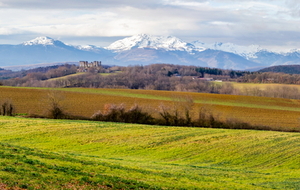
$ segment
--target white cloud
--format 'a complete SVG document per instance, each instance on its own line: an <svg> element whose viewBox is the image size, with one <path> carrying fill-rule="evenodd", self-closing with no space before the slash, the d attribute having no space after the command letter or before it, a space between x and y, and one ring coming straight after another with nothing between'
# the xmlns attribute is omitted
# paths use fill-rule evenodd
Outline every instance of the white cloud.
<svg viewBox="0 0 300 190"><path fill-rule="evenodd" d="M0 35L6 35L19 34L24 33L20 30L15 28L1 27L0 28Z"/></svg>
<svg viewBox="0 0 300 190"><path fill-rule="evenodd" d="M64 9L62 10L69 9L97 9L115 7L121 7L128 6L144 8L149 7L153 7L160 6L161 4L161 0L149 0L145 1L135 0L125 0L127 1L121 0L86 0L82 1L78 0L50 0L52 1L46 0L1 0L2 3L6 4L9 8L20 9Z"/></svg>
<svg viewBox="0 0 300 190"><path fill-rule="evenodd" d="M0 3L0 8L3 7L7 7L7 5L5 3L1 2Z"/></svg>
<svg viewBox="0 0 300 190"><path fill-rule="evenodd" d="M205 1L194 1L174 0L176 1L172 0L165 0L164 3L165 5L180 6L180 7L183 6L191 8L202 7L207 7L209 6L209 2L204 0Z"/></svg>
<svg viewBox="0 0 300 190"><path fill-rule="evenodd" d="M286 4L289 8L290 10L290 14L294 17L299 18L300 14L300 5L298 0L286 0Z"/></svg>
<svg viewBox="0 0 300 190"><path fill-rule="evenodd" d="M123 36L129 36L141 33L147 33L155 35L173 35L179 37L189 38L190 40L215 41L232 42L240 44L250 44L257 43L261 45L275 46L294 45L300 31L298 26L299 20L299 3L295 0L288 0L284 1L276 0L254 0L250 1L246 0L150 0L146 1L132 0L123 1L119 0L88 0L84 1L70 0L59 1L57 0L50 1L42 0L0 0L0 18L6 18L0 20L0 35L27 34L46 35L52 37L65 37L69 36L80 37L81 41L83 37Z"/></svg>

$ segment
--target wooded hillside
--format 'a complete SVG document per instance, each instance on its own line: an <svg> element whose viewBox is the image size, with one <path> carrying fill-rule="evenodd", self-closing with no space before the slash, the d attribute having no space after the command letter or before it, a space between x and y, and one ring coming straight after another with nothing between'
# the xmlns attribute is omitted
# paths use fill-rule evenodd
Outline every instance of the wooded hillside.
<svg viewBox="0 0 300 190"><path fill-rule="evenodd" d="M274 66L265 68L258 71L259 72L273 72L278 73L295 74L300 74L300 65L281 65L277 66Z"/></svg>

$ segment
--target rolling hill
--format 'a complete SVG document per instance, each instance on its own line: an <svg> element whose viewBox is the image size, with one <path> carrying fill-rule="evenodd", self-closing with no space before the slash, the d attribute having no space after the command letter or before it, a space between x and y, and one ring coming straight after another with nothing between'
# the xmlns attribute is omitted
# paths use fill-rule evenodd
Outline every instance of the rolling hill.
<svg viewBox="0 0 300 190"><path fill-rule="evenodd" d="M259 72L273 72L278 73L295 74L300 74L300 65L281 65L277 66L274 66L265 68L258 71Z"/></svg>
<svg viewBox="0 0 300 190"><path fill-rule="evenodd" d="M300 140L300 133L294 133L259 131L235 130L156 126L82 121L53 120L0 117L0 187L8 188L37 189L171 189L268 189L279 189L294 190L300 187L300 156L299 152Z"/></svg>

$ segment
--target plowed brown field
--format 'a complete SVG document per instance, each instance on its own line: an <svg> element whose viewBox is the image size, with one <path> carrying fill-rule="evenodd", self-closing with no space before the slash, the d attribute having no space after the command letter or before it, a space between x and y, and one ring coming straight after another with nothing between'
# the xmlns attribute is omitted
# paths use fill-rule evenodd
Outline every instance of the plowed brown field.
<svg viewBox="0 0 300 190"><path fill-rule="evenodd" d="M54 93L59 95L61 103L69 114L91 117L97 110L102 110L104 105L109 103L116 104L123 104L128 108L135 104L139 105L150 110L153 114L157 113L160 104L170 108L176 104L181 106L186 102L174 103L179 99L183 100L188 99L193 99L194 104L191 110L196 118L201 107L223 119L237 119L252 124L256 124L270 126L274 128L289 128L287 129L299 128L300 104L299 100L260 97L227 95L209 94L200 93L180 92L141 90L115 89L94 89L74 88L56 89L28 88L6 87L0 87L0 101L11 99L16 108L16 113L38 114L41 115L46 113L47 109L47 94Z"/></svg>

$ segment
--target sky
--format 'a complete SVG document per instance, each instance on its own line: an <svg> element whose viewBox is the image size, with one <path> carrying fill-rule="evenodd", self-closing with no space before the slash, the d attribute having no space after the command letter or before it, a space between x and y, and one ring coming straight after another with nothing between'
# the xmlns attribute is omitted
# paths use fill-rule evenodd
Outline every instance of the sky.
<svg viewBox="0 0 300 190"><path fill-rule="evenodd" d="M279 51L287 51L291 49L300 48L300 0L294 0L174 0L150 0L144 1L136 0L42 0L0 0L0 44L18 44L35 38L39 36L47 36L74 45L85 45L89 44L104 47L117 40L134 35L142 34L174 36L189 42L199 40L206 43L223 42L228 42L246 46L254 44L266 48Z"/></svg>

